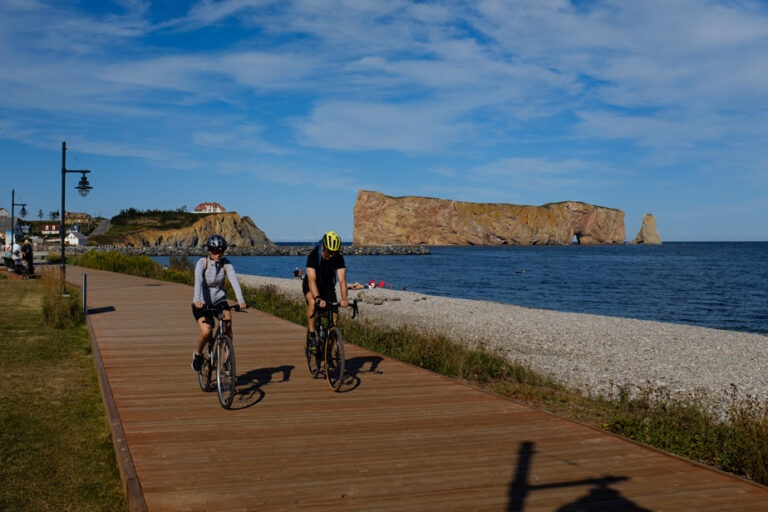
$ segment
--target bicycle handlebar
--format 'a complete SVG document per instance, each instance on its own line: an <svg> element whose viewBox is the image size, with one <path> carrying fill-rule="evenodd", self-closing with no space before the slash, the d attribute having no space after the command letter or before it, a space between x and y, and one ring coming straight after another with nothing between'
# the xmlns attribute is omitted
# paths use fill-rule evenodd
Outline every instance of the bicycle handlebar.
<svg viewBox="0 0 768 512"><path fill-rule="evenodd" d="M326 306L323 308L316 306L312 316L313 317L317 316L323 312L330 311L328 310L338 312L340 305L339 301L332 303L326 303ZM350 302L348 307L352 308L352 314L351 318L355 318L359 314L358 303L358 299L354 299Z"/></svg>
<svg viewBox="0 0 768 512"><path fill-rule="evenodd" d="M202 308L194 308L206 313L208 312L218 314L224 310L233 310L237 312L245 313L248 311L244 311L248 306L245 308L241 308L238 304L228 305L230 304L215 306L209 306L204 304Z"/></svg>

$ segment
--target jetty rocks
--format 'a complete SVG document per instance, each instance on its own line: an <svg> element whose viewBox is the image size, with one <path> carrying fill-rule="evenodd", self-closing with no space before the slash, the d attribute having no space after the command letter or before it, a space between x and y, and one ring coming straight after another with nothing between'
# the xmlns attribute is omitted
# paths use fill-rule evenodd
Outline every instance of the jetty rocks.
<svg viewBox="0 0 768 512"><path fill-rule="evenodd" d="M223 235L231 246L242 247L268 247L273 245L263 231L259 229L249 217L241 217L234 212L203 216L189 227L179 229L167 230L148 229L126 234L118 245L124 247L170 247L201 248L210 235L215 233Z"/></svg>
<svg viewBox="0 0 768 512"><path fill-rule="evenodd" d="M79 255L90 251L105 252L116 252L128 255L161 256L202 256L206 254L205 249L200 247L168 246L150 246L129 247L121 246L66 246L66 254L73 255ZM229 256L306 256L315 247L306 245L298 246L265 245L259 246L229 247L225 253ZM361 247L343 246L341 250L344 255L356 256L361 255L369 256L380 255L427 255L432 253L425 247L403 246L383 245L379 246L367 246Z"/></svg>
<svg viewBox="0 0 768 512"><path fill-rule="evenodd" d="M571 245L575 237L581 245L624 244L625 238L624 212L617 209L570 201L536 206L508 204L463 202L416 196L392 197L373 191L360 190L354 208L354 225L353 244L363 246L389 243L404 245Z"/></svg>

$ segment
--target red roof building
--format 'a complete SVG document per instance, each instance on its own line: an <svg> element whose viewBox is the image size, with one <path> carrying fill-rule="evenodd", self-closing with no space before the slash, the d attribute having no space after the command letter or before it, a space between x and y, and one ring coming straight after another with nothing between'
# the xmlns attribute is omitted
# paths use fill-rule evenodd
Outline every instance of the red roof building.
<svg viewBox="0 0 768 512"><path fill-rule="evenodd" d="M200 204L193 209L194 213L220 213L227 212L225 208L219 204L215 202L208 202Z"/></svg>

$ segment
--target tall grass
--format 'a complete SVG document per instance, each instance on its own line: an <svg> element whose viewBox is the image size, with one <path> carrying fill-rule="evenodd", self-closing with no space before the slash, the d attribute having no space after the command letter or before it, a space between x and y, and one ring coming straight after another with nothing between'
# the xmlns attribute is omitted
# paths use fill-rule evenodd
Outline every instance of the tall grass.
<svg viewBox="0 0 768 512"><path fill-rule="evenodd" d="M742 399L735 389L730 390L730 401L725 411L714 408L709 397L702 393L687 397L675 397L666 389L645 388L634 394L622 388L615 399L604 398L563 386L553 379L538 374L523 365L513 364L501 355L490 352L482 347L472 348L440 336L429 335L408 327L392 328L365 321L350 321L342 317L341 324L345 339L357 345L453 378L466 380L486 389L607 430L652 446L743 476L768 486L768 405L750 397ZM263 286L258 288L243 288L247 303L264 311L301 325L306 325L305 303L284 297L275 286ZM179 269L177 278L193 284L192 271ZM171 280L170 271L164 273L160 267L159 278ZM228 287L228 296L232 298L232 290Z"/></svg>
<svg viewBox="0 0 768 512"><path fill-rule="evenodd" d="M42 294L42 320L44 325L58 329L74 327L83 323L84 319L80 292L73 288L67 287L68 295L62 295L60 272L58 268L54 270L49 267L40 267L43 285Z"/></svg>

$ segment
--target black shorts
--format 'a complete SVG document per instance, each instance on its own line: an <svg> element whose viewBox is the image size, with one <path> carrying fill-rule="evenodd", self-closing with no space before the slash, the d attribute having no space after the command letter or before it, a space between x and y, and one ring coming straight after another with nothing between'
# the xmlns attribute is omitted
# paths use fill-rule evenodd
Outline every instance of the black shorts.
<svg viewBox="0 0 768 512"><path fill-rule="evenodd" d="M192 311L196 322L201 318L205 318L206 323L207 323L213 327L214 323L213 312L209 311L211 310L206 311L201 308L197 308L193 302L192 307ZM217 307L222 305L226 305L227 303L225 300L214 305L213 307Z"/></svg>
<svg viewBox="0 0 768 512"><path fill-rule="evenodd" d="M319 296L327 302L337 302L336 290L335 283L329 287L322 287L318 286ZM302 290L306 302L306 295L310 290L308 285L308 281L305 277L302 282Z"/></svg>

